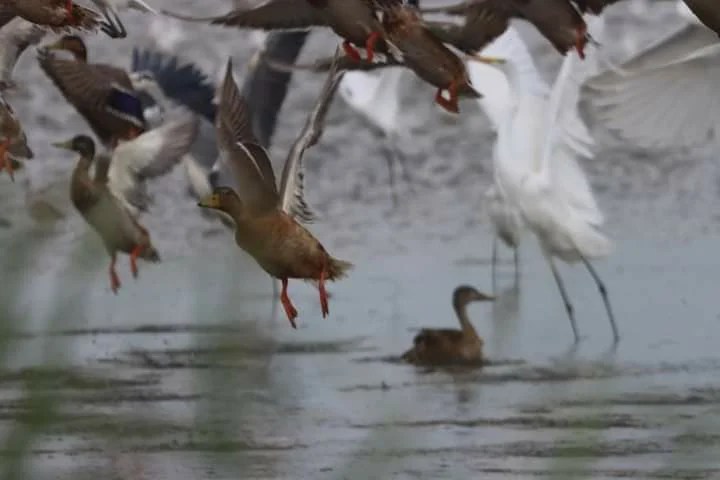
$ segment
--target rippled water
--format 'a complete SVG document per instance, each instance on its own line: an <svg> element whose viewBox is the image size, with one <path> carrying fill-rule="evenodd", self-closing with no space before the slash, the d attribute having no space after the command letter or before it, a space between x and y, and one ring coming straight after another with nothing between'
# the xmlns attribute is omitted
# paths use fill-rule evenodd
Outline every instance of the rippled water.
<svg viewBox="0 0 720 480"><path fill-rule="evenodd" d="M198 213L180 169L154 186L156 205L144 221L152 231L164 263L142 266L140 279L133 281L124 262L119 272L125 284L117 297L107 289L105 253L70 207L65 194L72 160L54 153L48 143L70 136L85 127L38 70L31 55L24 58L18 74L29 83L10 100L23 118L37 157L21 177L32 181L28 197L23 182L0 181L0 199L7 228L0 228L3 272L0 301L7 306L0 388L0 429L7 437L0 452L8 459L29 432L36 433L26 465L29 478L328 478L717 478L720 428L720 369L716 247L720 236L715 210L720 182L716 158L705 152L639 153L599 132L604 147L587 166L617 247L614 255L596 265L608 286L623 338L613 350L609 326L592 278L580 267L562 267L584 340L573 349L571 330L550 273L531 236L522 245L520 285L514 287L510 252L503 251L498 302L474 305L469 313L485 342L490 365L483 369L421 370L396 361L422 326L454 326L450 292L461 282L490 290L490 237L481 195L489 180L492 133L476 106L464 102L462 117L454 120L429 107L433 92L410 77L405 102L412 118L428 116L400 146L411 168L411 185L399 181L400 206L393 208L381 144L340 101L334 105L323 141L308 154L307 196L322 218L310 227L333 253L358 265L348 279L330 286L330 318L322 320L316 290L293 282L289 291L300 312L298 331L292 330L282 315L272 316L270 279L234 247L229 232ZM249 56L247 36L234 32L130 15L127 22L136 39L111 42L102 38L89 42L92 59L128 64L133 43L178 50L217 77L229 53L240 66ZM295 80L276 136L275 157L282 160L323 79L302 73ZM667 9L640 20L623 18L623 8L610 11L612 38L605 48L614 59L658 34L657 22L673 23ZM560 59L528 29L524 29L548 78ZM53 222L37 222L40 206L49 204L66 216ZM305 55L327 54L328 34L318 33ZM156 3L190 12L203 10L189 1ZM44 423L32 414L45 411ZM35 206L29 217L26 200Z"/></svg>

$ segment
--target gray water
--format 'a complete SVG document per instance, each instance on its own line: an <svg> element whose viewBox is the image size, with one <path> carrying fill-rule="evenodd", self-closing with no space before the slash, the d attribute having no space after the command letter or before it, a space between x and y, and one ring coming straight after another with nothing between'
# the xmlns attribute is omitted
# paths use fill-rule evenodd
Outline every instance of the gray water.
<svg viewBox="0 0 720 480"><path fill-rule="evenodd" d="M2 275L0 299L5 307L0 376L0 466L6 478L62 479L335 478L595 478L718 478L720 370L716 244L720 238L716 211L720 172L711 152L640 153L597 130L602 145L596 158L584 163L608 220L607 231L617 245L612 256L595 264L608 287L623 338L615 349L603 306L591 277L579 266L562 266L584 341L574 348L570 327L549 269L530 234L521 247L521 280L515 285L510 252L502 250L497 302L471 306L470 315L484 340L490 364L482 369L423 369L397 362L419 328L455 326L450 300L453 287L466 283L489 292L491 235L481 197L489 181L493 133L475 105L463 102L461 118L453 119L429 107L434 91L408 76L407 112L424 121L399 146L411 167L411 183L398 181L399 206L393 207L380 142L340 100L334 104L323 141L307 155L307 196L321 219L309 227L333 254L357 264L350 277L329 287L331 316L322 320L316 291L309 285L291 281L290 294L300 313L298 330L292 330L281 312L274 312L270 279L235 246L227 229L199 213L180 168L153 186L156 204L144 219L164 260L160 265L142 264L139 280L133 281L124 259L119 268L123 286L117 297L108 290L107 259L98 240L71 209L65 193L73 160L48 146L86 128L42 75L30 54L23 59L17 74L28 83L10 99L24 122L37 156L14 184L0 177ZM127 65L132 44L170 47L217 77L229 53L240 67L250 54L244 34L127 14L133 40L91 39L92 58ZM319 88L323 78L301 73L295 80L272 148L278 169ZM673 22L666 8L645 19L627 19L618 8L610 12L610 27L619 40L604 47L616 59L658 34L657 21ZM560 58L525 28L544 73L550 78ZM326 54L330 34L317 33L305 58ZM192 1L155 3L201 14Z"/></svg>

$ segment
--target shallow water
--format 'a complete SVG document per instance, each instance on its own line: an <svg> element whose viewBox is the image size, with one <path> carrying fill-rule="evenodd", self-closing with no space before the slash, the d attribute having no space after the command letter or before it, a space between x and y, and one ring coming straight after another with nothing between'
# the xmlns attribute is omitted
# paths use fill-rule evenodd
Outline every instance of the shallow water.
<svg viewBox="0 0 720 480"><path fill-rule="evenodd" d="M27 441L24 478L194 479L199 478L504 478L715 478L719 475L720 368L716 246L720 237L715 211L720 177L714 158L702 152L640 154L607 138L597 158L586 164L617 248L612 256L595 264L608 286L623 341L613 349L609 324L595 285L582 266L560 266L573 300L583 341L575 348L565 312L551 275L531 235L522 244L520 283L515 285L510 252L502 250L497 302L471 306L470 315L483 338L490 364L482 369L423 369L396 361L420 327L455 325L449 297L455 286L466 283L489 292L491 238L482 207L482 191L489 181L492 132L474 105L465 103L460 123L425 108L433 91L413 83L407 106L430 116L401 147L411 168L412 185L399 182L400 205L393 209L377 141L340 101L334 106L324 140L308 156L308 198L322 218L310 227L333 254L357 264L350 277L329 287L331 316L322 320L316 290L293 281L289 291L300 312L299 330L292 330L281 313L273 315L270 279L234 247L229 232L197 213L180 169L153 188L157 203L146 219L164 259L161 265L142 265L140 279L133 281L124 262L119 270L124 286L116 297L107 289L106 258L99 243L63 200L71 160L52 153L45 140L72 135L64 120L38 114L41 98L74 126L82 125L26 58L19 72L31 79L35 96L15 98L39 158L26 171L35 189L48 184L59 197L51 203L68 216L51 224L38 224L27 215L21 185L0 181L0 193L9 227L0 229L3 275L0 301L7 306L0 376L0 452L9 462ZM220 71L226 53L247 59L248 47L228 42L242 37L234 32L200 29L213 37L179 36L176 45L210 72ZM301 74L290 96L273 151L279 159L299 127L322 79ZM640 42L651 36L650 22L624 22L616 12L612 27ZM97 57L126 58L131 42L100 42ZM559 60L543 43L534 46L546 74ZM328 37L319 34L308 50L318 55ZM137 40L148 44L160 22Z"/></svg>

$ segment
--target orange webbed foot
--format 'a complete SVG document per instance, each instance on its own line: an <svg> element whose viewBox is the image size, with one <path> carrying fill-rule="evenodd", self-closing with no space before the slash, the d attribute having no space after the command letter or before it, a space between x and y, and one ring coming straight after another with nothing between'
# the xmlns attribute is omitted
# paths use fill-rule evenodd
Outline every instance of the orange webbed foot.
<svg viewBox="0 0 720 480"><path fill-rule="evenodd" d="M436 94L435 98L435 102L447 111L455 114L459 113L459 108L457 92L457 87L455 81L449 85L447 89L449 97L446 99L442 94L444 89L439 88Z"/></svg>
<svg viewBox="0 0 720 480"><path fill-rule="evenodd" d="M350 42L346 40L342 43L342 47L346 55L356 62L360 62L362 60L360 55L358 51L352 46Z"/></svg>
<svg viewBox="0 0 720 480"><path fill-rule="evenodd" d="M325 281L326 273L324 268L320 275L318 288L319 292L322 314L323 318L326 318L329 314L329 310L328 297L327 292L325 286Z"/></svg>
<svg viewBox="0 0 720 480"><path fill-rule="evenodd" d="M116 254L113 254L109 270L111 289L115 295L121 286L121 283L115 269L116 258Z"/></svg>
<svg viewBox="0 0 720 480"><path fill-rule="evenodd" d="M282 285L282 289L280 299L286 313L291 326L295 329L297 328L295 321L296 316L297 317L298 313L291 301L287 293L288 279L281 279Z"/></svg>
<svg viewBox="0 0 720 480"><path fill-rule="evenodd" d="M137 260L143 250L143 246L138 245L131 250L130 259L130 265L132 274L134 278L137 278L139 273L137 264Z"/></svg>
<svg viewBox="0 0 720 480"><path fill-rule="evenodd" d="M367 61L372 62L374 58L375 47L377 43L381 36L380 32L375 31L370 34L367 39L366 42Z"/></svg>

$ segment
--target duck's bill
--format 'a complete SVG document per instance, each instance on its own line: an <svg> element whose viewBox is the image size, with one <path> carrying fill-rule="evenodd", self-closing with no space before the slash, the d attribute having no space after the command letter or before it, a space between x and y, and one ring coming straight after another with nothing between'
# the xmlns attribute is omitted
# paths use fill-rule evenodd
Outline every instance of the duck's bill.
<svg viewBox="0 0 720 480"><path fill-rule="evenodd" d="M72 150L72 140L68 140L63 142L58 142L52 143L52 146L57 148L62 149Z"/></svg>
<svg viewBox="0 0 720 480"><path fill-rule="evenodd" d="M470 59L477 62L484 63L492 65L501 65L506 63L506 59L498 57L479 55L470 55L469 58Z"/></svg>
<svg viewBox="0 0 720 480"><path fill-rule="evenodd" d="M219 195L211 194L201 199L198 203L199 207L207 208L211 208L218 209L220 206L220 199Z"/></svg>

